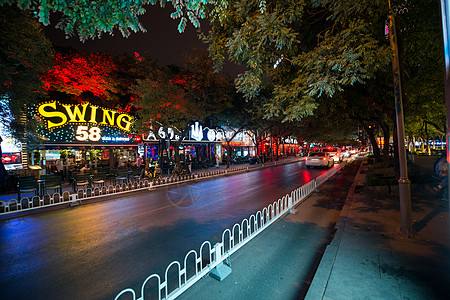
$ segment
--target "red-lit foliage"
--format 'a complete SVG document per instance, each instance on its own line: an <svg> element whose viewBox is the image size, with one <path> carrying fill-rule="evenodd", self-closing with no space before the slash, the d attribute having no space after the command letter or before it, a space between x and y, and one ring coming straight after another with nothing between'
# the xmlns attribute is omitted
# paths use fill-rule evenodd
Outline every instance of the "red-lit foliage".
<svg viewBox="0 0 450 300"><path fill-rule="evenodd" d="M44 84L44 88L48 91L57 91L73 95L78 96L85 92L90 92L96 96L104 100L110 100L115 96L112 94L116 92L116 82L111 76L116 67L111 56L107 54L97 53L92 53L80 54L76 53L68 55L58 54L55 55L55 63L53 68L41 78Z"/></svg>

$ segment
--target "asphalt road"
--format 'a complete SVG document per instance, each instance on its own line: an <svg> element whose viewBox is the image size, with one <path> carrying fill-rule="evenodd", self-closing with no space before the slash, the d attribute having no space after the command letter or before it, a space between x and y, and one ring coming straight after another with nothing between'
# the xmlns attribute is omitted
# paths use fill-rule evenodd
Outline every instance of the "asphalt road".
<svg viewBox="0 0 450 300"><path fill-rule="evenodd" d="M189 250L198 248L206 240L217 243L223 231L315 177L325 170L306 170L301 162L236 175L142 192L135 192L121 197L113 196L109 200L0 222L0 294L2 299L113 299L118 292L127 287L137 290L148 275L155 273L163 275L166 267L172 260L181 260Z"/></svg>

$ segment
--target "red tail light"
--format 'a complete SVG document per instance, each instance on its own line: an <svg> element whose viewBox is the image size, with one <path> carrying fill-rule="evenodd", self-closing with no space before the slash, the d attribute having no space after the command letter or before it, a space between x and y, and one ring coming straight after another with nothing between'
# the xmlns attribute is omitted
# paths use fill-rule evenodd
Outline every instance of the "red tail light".
<svg viewBox="0 0 450 300"><path fill-rule="evenodd" d="M324 156L323 160L325 161L326 159Z"/></svg>

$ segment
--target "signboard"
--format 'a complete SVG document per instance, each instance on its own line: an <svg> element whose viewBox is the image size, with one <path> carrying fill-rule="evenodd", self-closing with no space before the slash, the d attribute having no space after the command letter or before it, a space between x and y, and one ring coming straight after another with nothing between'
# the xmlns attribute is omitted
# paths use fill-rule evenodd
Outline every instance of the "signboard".
<svg viewBox="0 0 450 300"><path fill-rule="evenodd" d="M51 130L65 126L67 124L83 125L84 124L107 126L112 127L116 127L124 131L129 132L132 124L134 120L133 116L110 109L103 108L93 105L88 102L81 104L74 105L72 104L61 104L56 101L51 101L49 102L42 103L37 106L36 110L39 116L45 120L47 129Z"/></svg>
<svg viewBox="0 0 450 300"><path fill-rule="evenodd" d="M63 104L56 101L40 103L36 108L36 112L42 119L47 130L41 130L41 135L50 142L94 142L117 143L129 142L132 138L123 135L123 132L129 132L134 121L134 117L128 114L112 109L103 108L87 102L79 104Z"/></svg>
<svg viewBox="0 0 450 300"><path fill-rule="evenodd" d="M225 134L223 130L219 129L218 130L207 128L202 128L204 127L198 123L200 122L195 122L192 126L188 134L188 140L203 141L207 141L211 142L224 140ZM150 130L147 136L143 141L154 141L167 138L179 140L179 136L176 136L172 128L168 128L166 133L165 127L159 127L158 132L153 131L155 130Z"/></svg>

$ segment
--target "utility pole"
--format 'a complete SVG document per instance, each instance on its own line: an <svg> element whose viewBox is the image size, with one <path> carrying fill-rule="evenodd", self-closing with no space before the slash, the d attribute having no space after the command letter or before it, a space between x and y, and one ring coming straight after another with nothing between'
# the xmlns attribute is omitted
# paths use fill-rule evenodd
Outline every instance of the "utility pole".
<svg viewBox="0 0 450 300"><path fill-rule="evenodd" d="M449 33L450 25L450 4L448 0L441 0L441 15L442 19L443 39L443 43L444 47L443 51L444 57L444 66L445 68L444 77L446 108L447 121L446 126L446 142L447 148L446 152L447 162L450 168L450 154L449 150L450 146L449 142L450 138L450 130L449 126L450 114L450 44L449 46L450 38L450 31ZM448 188L448 192L447 199L450 199L450 188ZM448 175L447 178L448 181Z"/></svg>
<svg viewBox="0 0 450 300"><path fill-rule="evenodd" d="M391 47L393 51L393 59L392 64L393 70L395 102L396 118L397 128L398 144L399 164L400 168L399 189L401 224L400 231L408 237L412 234L411 200L410 183L408 178L407 161L405 143L404 114L403 111L402 94L401 77L398 46L397 39L397 34L395 20L395 16L391 8L390 0L389 1L389 35Z"/></svg>

